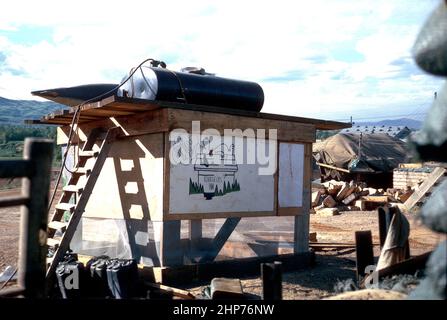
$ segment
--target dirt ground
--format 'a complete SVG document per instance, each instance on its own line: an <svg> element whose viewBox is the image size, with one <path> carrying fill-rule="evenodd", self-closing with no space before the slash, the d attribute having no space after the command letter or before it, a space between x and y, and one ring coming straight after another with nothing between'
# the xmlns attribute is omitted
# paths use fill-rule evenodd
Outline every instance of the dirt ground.
<svg viewBox="0 0 447 320"><path fill-rule="evenodd" d="M355 252L352 248L342 250L316 251L316 266L310 269L283 274L283 299L320 299L334 294L334 285L337 281L355 277ZM317 238L319 242L354 242L354 232L360 230L371 230L373 234L373 242L378 243L378 230L377 215L375 211L365 212L342 212L340 216L323 217L316 215L311 215L310 232L317 232ZM9 265L17 266L19 230L20 220L20 210L17 206L9 208L0 208L0 273ZM417 255L431 250L446 237L433 232L421 225L414 216L406 215L411 224L410 241L411 255ZM260 295L262 288L260 278L247 278L242 280L244 292ZM199 295L204 287L199 284L192 284L187 288ZM0 191L0 196L10 196L19 194L19 189ZM375 247L375 257L379 255L378 247Z"/></svg>

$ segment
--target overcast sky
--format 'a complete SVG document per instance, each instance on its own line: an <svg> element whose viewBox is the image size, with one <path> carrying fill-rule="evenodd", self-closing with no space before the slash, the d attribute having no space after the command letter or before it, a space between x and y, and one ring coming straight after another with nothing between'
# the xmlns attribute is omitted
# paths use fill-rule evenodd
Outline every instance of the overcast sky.
<svg viewBox="0 0 447 320"><path fill-rule="evenodd" d="M426 74L415 66L410 52L418 32L430 13L440 1L428 0L373 0L245 1L241 0L209 1L113 1L52 1L48 0L30 1L14 0L2 5L0 13L0 96L16 99L35 99L29 91L91 83L118 83L133 66L150 57L165 61L170 69L177 70L186 66L202 67L219 76L260 82L265 94L264 112L332 119L346 119L353 114L354 120L374 118L380 120L389 116L418 116L428 108L433 98L433 93L440 88L442 80Z"/></svg>

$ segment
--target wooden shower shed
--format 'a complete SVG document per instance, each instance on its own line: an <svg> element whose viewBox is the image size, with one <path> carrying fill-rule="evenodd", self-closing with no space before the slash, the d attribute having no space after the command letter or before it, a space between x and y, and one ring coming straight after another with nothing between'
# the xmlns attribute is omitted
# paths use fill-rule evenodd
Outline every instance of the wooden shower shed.
<svg viewBox="0 0 447 320"><path fill-rule="evenodd" d="M96 224L90 230L75 231L83 220L105 221L110 218L124 221L131 247L140 246L140 256L146 242L138 244L139 232L147 232L147 221L151 222L156 259L152 266L174 266L184 264L185 246L181 244L181 221L189 220L188 250L196 248L195 252L205 251L202 261L212 261L243 217L294 216L294 253L308 252L312 144L315 140L317 130L332 130L350 127L346 123L189 104L141 100L112 96L98 102L82 105L72 132L72 143L75 147L74 172L66 183L59 203L50 219L48 234L48 244L65 251L73 238L86 237L93 241L96 236L106 232L105 224ZM57 145L67 145L75 108L58 111L28 123L58 125ZM226 219L215 236L203 249L202 219ZM71 213L71 218L63 220L67 211ZM59 259L63 253L59 252L54 259Z"/></svg>

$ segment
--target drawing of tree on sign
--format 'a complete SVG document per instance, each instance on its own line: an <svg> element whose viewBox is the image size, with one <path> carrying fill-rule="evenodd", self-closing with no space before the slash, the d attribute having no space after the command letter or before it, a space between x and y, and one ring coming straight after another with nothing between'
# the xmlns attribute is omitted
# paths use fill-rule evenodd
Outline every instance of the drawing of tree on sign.
<svg viewBox="0 0 447 320"><path fill-rule="evenodd" d="M203 194L206 200L210 200L216 196L222 196L229 193L240 191L240 185L236 178L236 173L238 169L236 162L234 148L234 144L228 146L223 143L213 148L211 146L211 140L208 141L206 137L200 144L199 152L196 156L196 160L194 166L194 170L197 174L195 178L190 178L189 187L189 194Z"/></svg>

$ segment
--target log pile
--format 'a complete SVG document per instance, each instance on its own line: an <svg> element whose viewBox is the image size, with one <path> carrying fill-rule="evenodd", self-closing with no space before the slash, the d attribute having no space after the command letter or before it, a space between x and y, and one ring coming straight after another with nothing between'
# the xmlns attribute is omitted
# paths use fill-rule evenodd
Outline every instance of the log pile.
<svg viewBox="0 0 447 320"><path fill-rule="evenodd" d="M353 181L347 182L331 180L320 184L313 183L312 206L314 213L324 216L331 216L340 214L341 211L368 211L375 210L379 207L388 204L395 206L402 204L410 197L415 190L410 188L403 189L389 188L387 190L381 189L370 188L363 182L355 182Z"/></svg>

